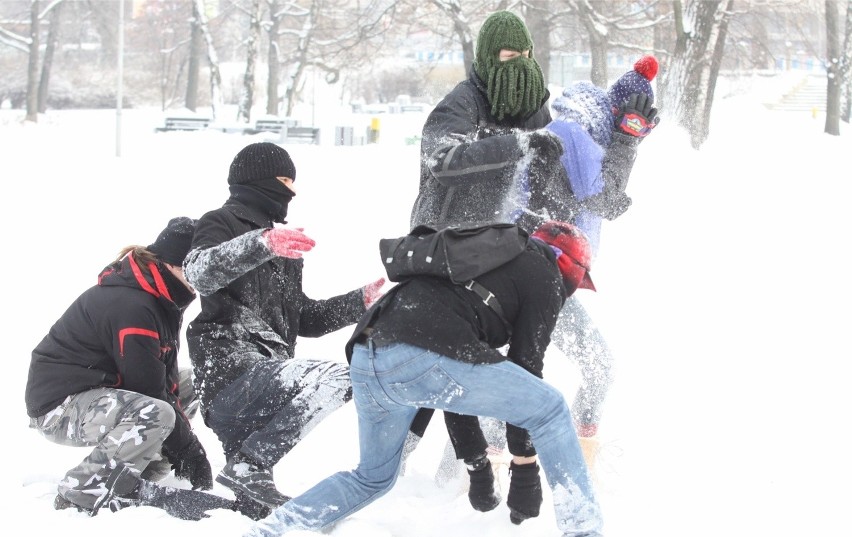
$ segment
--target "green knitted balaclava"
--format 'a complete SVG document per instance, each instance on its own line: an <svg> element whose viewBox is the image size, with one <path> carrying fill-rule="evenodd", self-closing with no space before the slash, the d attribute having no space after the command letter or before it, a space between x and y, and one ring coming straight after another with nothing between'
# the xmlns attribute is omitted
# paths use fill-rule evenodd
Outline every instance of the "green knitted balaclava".
<svg viewBox="0 0 852 537"><path fill-rule="evenodd" d="M506 116L524 117L536 111L541 107L545 94L544 78L540 67L533 57L533 44L530 34L523 21L511 12L501 11L489 16L483 24L478 35L475 60L473 66L476 73L487 84L487 96L492 107L491 112L499 122ZM508 49L520 52L530 50L530 58L520 57L502 63L499 59L500 49Z"/></svg>

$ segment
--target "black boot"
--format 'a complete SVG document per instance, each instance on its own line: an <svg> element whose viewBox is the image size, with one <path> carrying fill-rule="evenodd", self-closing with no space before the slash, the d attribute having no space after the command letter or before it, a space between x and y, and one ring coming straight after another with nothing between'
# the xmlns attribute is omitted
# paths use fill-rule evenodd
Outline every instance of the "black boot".
<svg viewBox="0 0 852 537"><path fill-rule="evenodd" d="M466 459L465 462L470 478L470 488L468 494L469 500L473 508L478 511L486 512L495 509L500 502L500 497L495 490L494 485L494 476L490 461L484 454L474 459Z"/></svg>
<svg viewBox="0 0 852 537"><path fill-rule="evenodd" d="M541 482L539 475L539 467L536 462L520 465L511 462L510 467L510 483L507 501L507 505L510 510L510 519L513 524L519 524L527 519L539 516L540 507L543 501Z"/></svg>

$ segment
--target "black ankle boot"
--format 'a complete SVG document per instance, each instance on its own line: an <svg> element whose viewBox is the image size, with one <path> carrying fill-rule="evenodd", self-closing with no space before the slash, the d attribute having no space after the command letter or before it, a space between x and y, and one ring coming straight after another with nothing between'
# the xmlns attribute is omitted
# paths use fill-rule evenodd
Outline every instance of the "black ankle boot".
<svg viewBox="0 0 852 537"><path fill-rule="evenodd" d="M490 461L484 454L476 459L466 459L465 462L470 478L470 488L468 494L469 500L473 508L479 511L485 512L495 509L500 502L500 497L496 492L494 486L494 476Z"/></svg>
<svg viewBox="0 0 852 537"><path fill-rule="evenodd" d="M541 483L539 475L539 467L536 462L517 466L513 461L510 465L510 483L507 501L507 505L510 510L510 519L512 523L517 525L527 519L539 516L540 508L543 501Z"/></svg>

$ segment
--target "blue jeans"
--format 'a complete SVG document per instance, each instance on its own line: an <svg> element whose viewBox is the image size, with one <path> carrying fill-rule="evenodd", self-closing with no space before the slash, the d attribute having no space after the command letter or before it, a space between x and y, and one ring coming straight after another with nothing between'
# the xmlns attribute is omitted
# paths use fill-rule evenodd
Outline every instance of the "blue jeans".
<svg viewBox="0 0 852 537"><path fill-rule="evenodd" d="M291 530L321 530L361 509L389 491L397 479L406 434L419 407L435 408L462 414L493 417L528 429L538 452L541 466L552 490L557 524L565 537L597 537L601 535L602 521L576 435L569 409L561 392L509 361L488 365L471 365L404 343L393 343L376 349L369 343L355 346L350 367L350 372L359 425L360 462L355 470L333 474L304 493L278 508L254 526L247 535L254 537L273 537Z"/></svg>

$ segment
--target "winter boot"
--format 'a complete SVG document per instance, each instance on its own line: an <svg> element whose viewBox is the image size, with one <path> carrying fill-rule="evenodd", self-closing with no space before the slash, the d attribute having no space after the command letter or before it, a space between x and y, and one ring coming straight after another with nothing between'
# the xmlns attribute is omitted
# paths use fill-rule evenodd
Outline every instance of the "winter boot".
<svg viewBox="0 0 852 537"><path fill-rule="evenodd" d="M273 509L266 505L257 502L250 498L241 490L234 490L235 498L234 505L236 511L249 518L255 521L258 521L266 517L271 513Z"/></svg>
<svg viewBox="0 0 852 537"><path fill-rule="evenodd" d="M539 475L540 468L536 462L520 465L511 462L510 467L510 483L507 502L510 512L510 519L512 523L517 525L527 519L539 516L540 507L543 501L541 482Z"/></svg>
<svg viewBox="0 0 852 537"><path fill-rule="evenodd" d="M282 505L291 499L278 491L275 485L272 471L242 452L238 452L235 456L231 458L216 478L216 481L235 492L240 491L244 493L247 498L272 508Z"/></svg>
<svg viewBox="0 0 852 537"><path fill-rule="evenodd" d="M484 454L476 458L464 460L470 479L470 488L468 492L469 501L475 510L484 512L491 511L499 505L501 499L494 486L494 474L491 467L491 462Z"/></svg>

